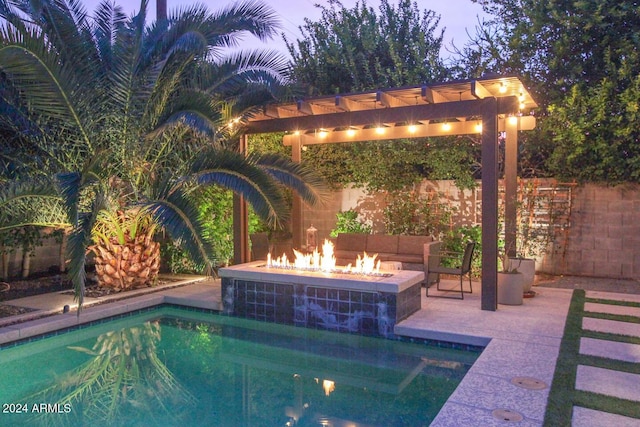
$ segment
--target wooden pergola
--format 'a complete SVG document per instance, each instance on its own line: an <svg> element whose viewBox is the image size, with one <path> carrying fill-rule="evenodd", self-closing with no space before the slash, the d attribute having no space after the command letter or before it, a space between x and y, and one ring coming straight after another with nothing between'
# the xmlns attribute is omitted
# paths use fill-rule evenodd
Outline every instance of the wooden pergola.
<svg viewBox="0 0 640 427"><path fill-rule="evenodd" d="M472 134L481 134L482 188L482 290L481 309L493 311L497 309L498 205L498 132L506 132L505 175L505 243L511 254L516 254L517 131L534 129L536 120L529 112L538 106L520 79L514 76L499 76L489 78L439 83L419 86L313 98L287 103L266 106L262 113L250 118L241 141L241 149L246 149L247 134L286 132L282 143L292 146L292 160L300 162L302 149L304 145ZM238 197L234 206L234 231L235 263L249 261L248 233L246 204ZM300 247L304 230L302 222L302 203L297 197L294 201L292 216L293 242L295 247Z"/></svg>

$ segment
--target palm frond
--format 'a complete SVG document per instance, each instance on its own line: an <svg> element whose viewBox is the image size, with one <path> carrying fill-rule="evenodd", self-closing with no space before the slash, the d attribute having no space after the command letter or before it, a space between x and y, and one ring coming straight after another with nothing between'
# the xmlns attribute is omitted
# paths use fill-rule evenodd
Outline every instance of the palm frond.
<svg viewBox="0 0 640 427"><path fill-rule="evenodd" d="M95 156L92 162L88 162L84 170L80 172L65 172L56 174L55 178L59 193L63 203L67 211L69 220L71 224L76 224L79 219L79 212L82 192L90 188L102 183L102 179L98 164L101 159ZM97 189L97 193L104 193L104 189Z"/></svg>
<svg viewBox="0 0 640 427"><path fill-rule="evenodd" d="M186 126L194 131L210 137L215 136L218 131L221 117L220 110L212 102L211 97L202 91L196 90L182 90L179 95L172 100L167 106L164 117L159 117L159 122L155 129L147 135L147 138L155 138L163 132L170 128L180 125Z"/></svg>
<svg viewBox="0 0 640 427"><path fill-rule="evenodd" d="M33 197L58 197L54 183L50 180L45 178L33 179L9 181L0 187L0 211L6 209L6 205L22 198Z"/></svg>
<svg viewBox="0 0 640 427"><path fill-rule="evenodd" d="M97 221L98 216L101 211L107 209L109 205L107 199L103 193L98 193L94 199L88 211L79 214L77 220L74 224L68 239L67 246L67 256L69 260L68 269L68 273L73 284L75 294L75 298L78 302L78 315L79 315L84 301L86 278L86 257L88 248L91 243L91 233Z"/></svg>
<svg viewBox="0 0 640 427"><path fill-rule="evenodd" d="M206 150L199 154L192 164L189 179L202 186L213 185L219 185L232 191L244 197L253 208L257 214L271 226L277 227L283 219L288 218L289 210L283 198L280 190L271 177L262 168L247 161L245 157L238 153L227 150L213 150Z"/></svg>
<svg viewBox="0 0 640 427"><path fill-rule="evenodd" d="M308 204L313 205L326 202L329 196L328 188L320 175L313 169L304 164L292 162L292 161L279 154L267 154L263 155L251 155L247 161L254 163L263 169L277 181L291 189L295 192Z"/></svg>
<svg viewBox="0 0 640 427"><path fill-rule="evenodd" d="M176 186L174 181L167 178L163 180L152 200L147 201L141 204L142 209L151 214L156 224L166 230L175 242L180 244L189 254L192 260L199 266L203 266L207 272L211 272L214 261L210 257L213 251L209 244L202 238L204 231L200 221L198 208L189 197L183 186Z"/></svg>
<svg viewBox="0 0 640 427"><path fill-rule="evenodd" d="M93 35L103 67L107 71L112 70L116 67L115 63L119 60L118 53L114 51L115 42L125 29L126 23L126 15L122 12L122 8L111 2L107 1L100 3L94 14Z"/></svg>
<svg viewBox="0 0 640 427"><path fill-rule="evenodd" d="M200 74L200 85L211 94L222 94L223 98L227 94L235 94L250 84L263 84L275 87L286 85L288 81L288 63L286 58L277 52L268 51L241 51L233 53L214 63L208 64L203 64Z"/></svg>
<svg viewBox="0 0 640 427"><path fill-rule="evenodd" d="M71 69L70 65L61 64L58 55L48 48L45 37L34 32L27 34L18 34L4 28L1 36L3 45L0 49L0 67L14 83L20 86L27 105L35 113L66 122L78 131L87 147L92 150L92 142L87 132L83 118L91 114L90 100L86 98L86 94L78 94L76 89L85 85L92 86L86 81L79 81L78 76L83 75ZM79 106L86 107L86 110L78 110Z"/></svg>
<svg viewBox="0 0 640 427"><path fill-rule="evenodd" d="M60 228L67 227L69 223L54 184L49 179L11 180L0 187L0 232L29 225Z"/></svg>
<svg viewBox="0 0 640 427"><path fill-rule="evenodd" d="M211 34L226 35L226 39L225 46L237 46L241 32L248 32L263 41L265 41L278 35L280 28L280 23L277 15L273 9L264 2L251 0L234 3L216 13L212 14L211 19L211 26L217 30Z"/></svg>
<svg viewBox="0 0 640 427"><path fill-rule="evenodd" d="M201 111L180 111L173 114L163 121L164 122L147 135L148 138L155 138L167 130L177 126L186 126L195 131L209 137L214 137L217 133L218 127L218 123L213 121L208 117L200 112Z"/></svg>

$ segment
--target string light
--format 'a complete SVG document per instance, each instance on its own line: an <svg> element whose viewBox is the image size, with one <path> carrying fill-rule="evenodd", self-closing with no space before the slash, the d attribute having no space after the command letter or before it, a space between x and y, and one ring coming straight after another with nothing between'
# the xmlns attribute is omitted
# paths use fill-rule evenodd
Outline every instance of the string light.
<svg viewBox="0 0 640 427"><path fill-rule="evenodd" d="M237 124L240 122L240 118L234 118L228 122L228 127L231 129Z"/></svg>
<svg viewBox="0 0 640 427"><path fill-rule="evenodd" d="M443 122L442 129L445 131L450 131L451 129L451 124L447 122L445 122L444 124Z"/></svg>

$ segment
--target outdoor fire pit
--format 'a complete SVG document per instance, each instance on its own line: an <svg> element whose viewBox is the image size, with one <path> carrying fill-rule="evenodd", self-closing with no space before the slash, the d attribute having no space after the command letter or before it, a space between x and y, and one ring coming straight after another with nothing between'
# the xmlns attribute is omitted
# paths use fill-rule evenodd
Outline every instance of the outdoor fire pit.
<svg viewBox="0 0 640 427"><path fill-rule="evenodd" d="M257 261L220 269L219 273L222 279L223 311L228 315L319 329L388 337L393 335L394 325L420 309L421 285L424 279L424 273L420 271L399 270L387 271L380 269L380 263L375 261L375 256L365 255L354 261L354 266L346 267L336 266L331 247L325 242L322 254L304 254L297 252L296 260L287 261L286 257L275 260L269 256L267 261Z"/></svg>

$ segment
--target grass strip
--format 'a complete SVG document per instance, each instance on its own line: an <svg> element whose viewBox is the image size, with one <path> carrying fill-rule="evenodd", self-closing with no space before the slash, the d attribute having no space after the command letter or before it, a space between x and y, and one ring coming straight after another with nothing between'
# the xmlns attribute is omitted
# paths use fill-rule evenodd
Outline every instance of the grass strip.
<svg viewBox="0 0 640 427"><path fill-rule="evenodd" d="M599 394L595 393L577 390L575 392L574 403L575 405L604 412L616 414L634 418L640 418L640 405L636 402L629 400Z"/></svg>
<svg viewBox="0 0 640 427"><path fill-rule="evenodd" d="M640 308L640 302L626 301L615 300L595 298L591 298L587 297L584 302L603 304L613 305L620 306L635 307Z"/></svg>
<svg viewBox="0 0 640 427"><path fill-rule="evenodd" d="M582 322L585 300L585 291L581 289L574 289L567 317L563 336L560 346L559 354L550 391L543 425L548 427L565 426L571 425L574 400L575 385L577 366L576 360L579 353L580 341L582 330Z"/></svg>
<svg viewBox="0 0 640 427"><path fill-rule="evenodd" d="M605 358L597 356L580 354L578 357L577 364L586 366L590 366L634 374L640 374L640 364L631 362L608 358Z"/></svg>
<svg viewBox="0 0 640 427"><path fill-rule="evenodd" d="M602 332L585 330L582 334L583 337L599 339L604 340L617 342L621 342L640 345L640 337L636 337L625 335L614 334Z"/></svg>
<svg viewBox="0 0 640 427"><path fill-rule="evenodd" d="M584 313L584 317L596 318L600 319L618 321L637 324L640 324L640 317L628 315L613 314L609 313L594 312L586 311Z"/></svg>

